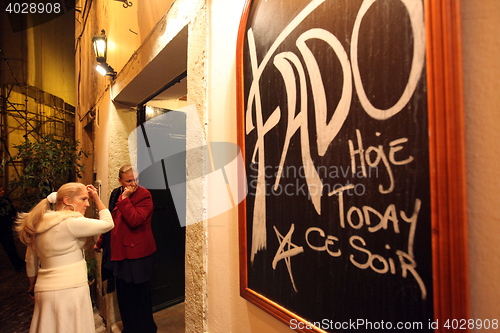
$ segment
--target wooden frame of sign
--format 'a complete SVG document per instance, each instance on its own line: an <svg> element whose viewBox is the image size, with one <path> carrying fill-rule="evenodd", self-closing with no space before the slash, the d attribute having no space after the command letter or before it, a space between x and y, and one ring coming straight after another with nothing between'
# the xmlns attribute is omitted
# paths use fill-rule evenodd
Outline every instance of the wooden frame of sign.
<svg viewBox="0 0 500 333"><path fill-rule="evenodd" d="M400 325L412 325L413 330L442 331L452 318L469 318L464 139L459 1L449 0L322 0L298 1L248 0L241 20L237 48L238 140L243 153L247 196L239 207L241 296L276 317L292 329L305 332L339 332L351 329L361 332L376 329L398 329Z"/></svg>

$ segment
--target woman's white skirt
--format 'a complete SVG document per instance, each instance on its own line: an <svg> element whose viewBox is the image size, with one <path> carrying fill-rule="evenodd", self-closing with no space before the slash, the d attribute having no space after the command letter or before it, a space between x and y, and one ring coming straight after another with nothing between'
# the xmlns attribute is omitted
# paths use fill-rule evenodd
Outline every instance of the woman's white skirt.
<svg viewBox="0 0 500 333"><path fill-rule="evenodd" d="M95 333L95 325L89 288L88 284L84 286L52 291L41 291L35 292L35 307L30 329L30 333Z"/></svg>

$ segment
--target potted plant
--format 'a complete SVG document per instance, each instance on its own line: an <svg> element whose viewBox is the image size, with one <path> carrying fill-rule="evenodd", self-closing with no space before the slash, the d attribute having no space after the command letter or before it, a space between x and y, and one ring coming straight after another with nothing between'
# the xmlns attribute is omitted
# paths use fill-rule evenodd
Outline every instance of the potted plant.
<svg viewBox="0 0 500 333"><path fill-rule="evenodd" d="M22 211L27 211L33 207L37 202L59 188L63 184L70 181L74 181L77 178L82 178L83 166L80 162L81 157L88 157L89 153L77 148L78 141L59 139L52 135L46 135L35 141L26 140L23 144L14 145L18 153L5 162L16 163L22 162L22 171L17 178L10 181L9 186L19 197L22 201Z"/></svg>

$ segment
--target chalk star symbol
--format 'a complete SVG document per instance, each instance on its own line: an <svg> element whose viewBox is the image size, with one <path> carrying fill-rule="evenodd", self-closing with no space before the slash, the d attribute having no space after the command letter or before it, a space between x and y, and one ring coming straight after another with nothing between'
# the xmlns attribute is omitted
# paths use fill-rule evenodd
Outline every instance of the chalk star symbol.
<svg viewBox="0 0 500 333"><path fill-rule="evenodd" d="M272 267L276 269L277 264L280 260L284 259L286 264L293 287L295 292L298 292L293 277L291 266L291 262L290 257L294 256L305 251L302 246L299 247L291 242L291 238L294 231L294 224L292 224L290 229L284 238L274 225L273 227L278 239L280 245L273 260ZM285 246L287 247L285 251Z"/></svg>

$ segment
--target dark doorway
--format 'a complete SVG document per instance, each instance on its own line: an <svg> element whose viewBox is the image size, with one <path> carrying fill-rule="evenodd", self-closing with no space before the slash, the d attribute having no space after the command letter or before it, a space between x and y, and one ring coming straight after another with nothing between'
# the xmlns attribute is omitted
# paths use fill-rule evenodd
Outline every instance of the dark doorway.
<svg viewBox="0 0 500 333"><path fill-rule="evenodd" d="M152 226L157 246L156 263L152 279L152 293L154 312L184 301L185 273L185 212L186 192L185 188L186 166L186 156L185 152L186 142L186 115L182 112L146 104L139 109L139 124L141 129L138 133L137 154L137 165L139 172L139 181L141 185L149 189L153 197L154 207Z"/></svg>

